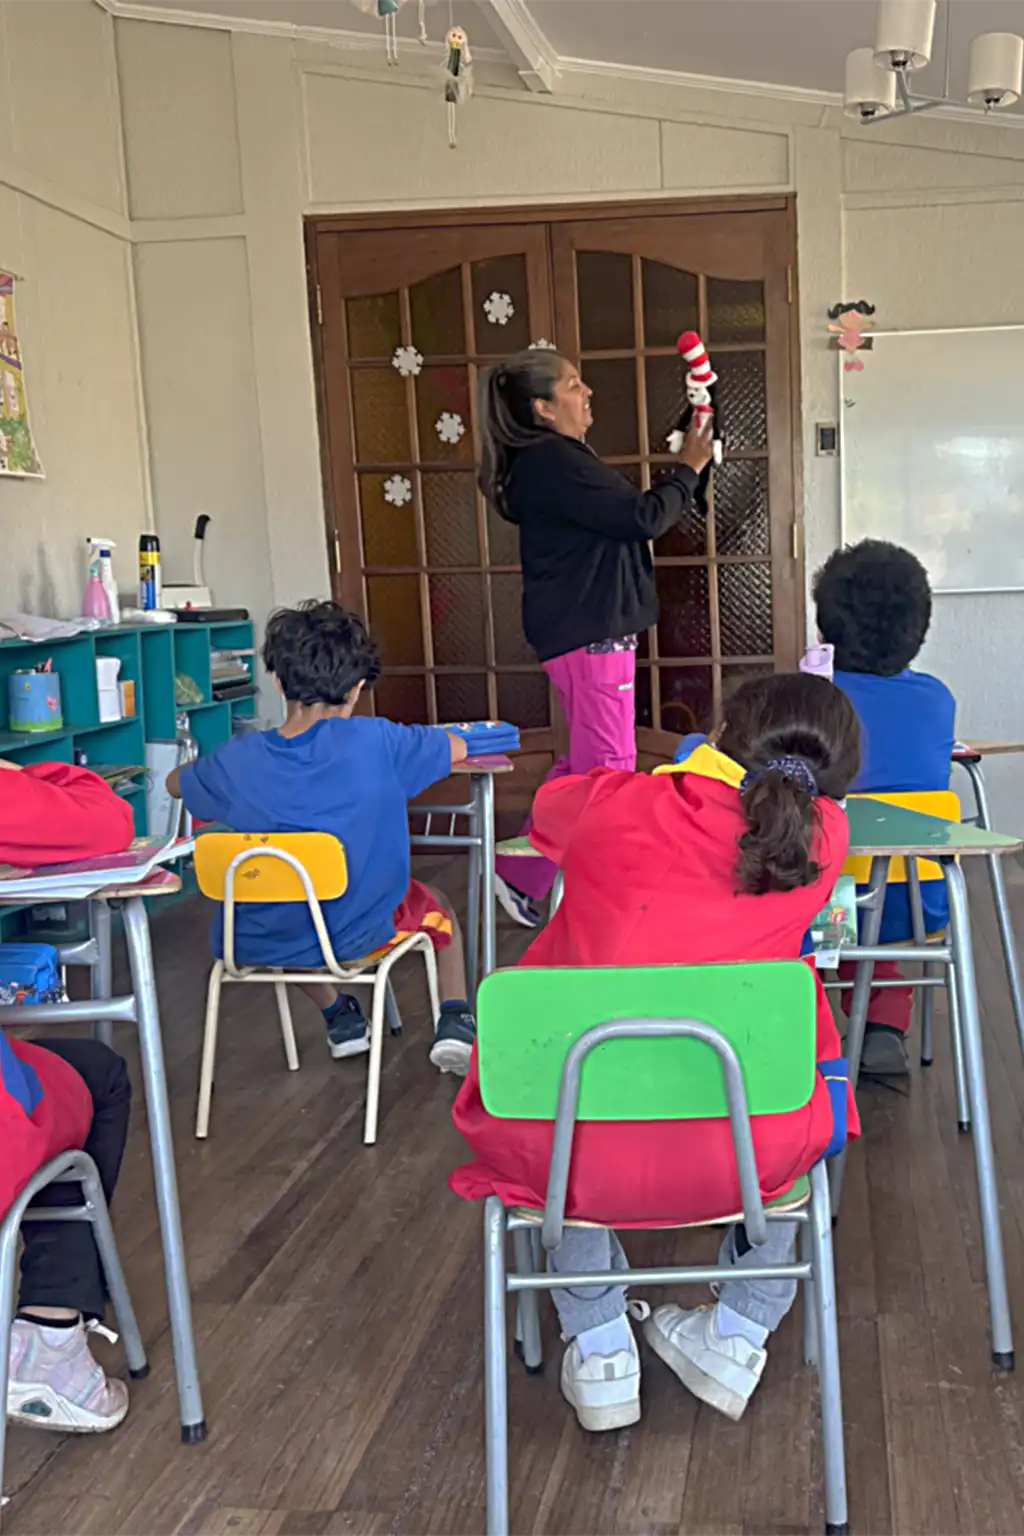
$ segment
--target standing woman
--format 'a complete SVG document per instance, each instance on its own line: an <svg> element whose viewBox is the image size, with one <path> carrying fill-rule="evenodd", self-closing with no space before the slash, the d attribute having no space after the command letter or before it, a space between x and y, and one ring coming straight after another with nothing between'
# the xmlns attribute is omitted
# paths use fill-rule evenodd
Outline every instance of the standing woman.
<svg viewBox="0 0 1024 1536"><path fill-rule="evenodd" d="M558 759L547 778L588 772L595 767L635 770L635 656L639 633L657 622L658 606L650 544L674 525L693 504L699 476L711 458L711 438L690 427L671 475L656 488L643 493L598 458L584 440L592 421L591 392L572 363L553 349L526 350L487 372L482 382L480 415L482 438L481 489L500 515L520 529L524 631L556 689L569 731L568 754ZM541 921L537 904L550 890L556 869L547 859L497 858L496 894L503 907L521 925L534 928Z"/></svg>

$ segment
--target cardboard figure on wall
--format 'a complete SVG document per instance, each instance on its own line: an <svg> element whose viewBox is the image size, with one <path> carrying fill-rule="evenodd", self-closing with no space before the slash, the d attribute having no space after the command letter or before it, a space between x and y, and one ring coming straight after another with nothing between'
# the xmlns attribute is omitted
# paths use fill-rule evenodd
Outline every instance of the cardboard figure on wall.
<svg viewBox="0 0 1024 1536"><path fill-rule="evenodd" d="M846 354L844 362L844 372L861 371L864 364L856 354L861 350L872 350L872 338L863 333L874 329L874 322L869 317L875 315L876 307L865 300L838 302L828 312L830 323L828 329L835 339L836 346Z"/></svg>

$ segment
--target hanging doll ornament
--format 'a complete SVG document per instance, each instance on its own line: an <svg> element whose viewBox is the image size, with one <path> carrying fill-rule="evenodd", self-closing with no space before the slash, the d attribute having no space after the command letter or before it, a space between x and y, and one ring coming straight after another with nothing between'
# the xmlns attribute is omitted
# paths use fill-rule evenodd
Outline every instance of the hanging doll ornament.
<svg viewBox="0 0 1024 1536"><path fill-rule="evenodd" d="M466 31L461 26L451 26L447 32L445 40L446 52L444 71L444 97L446 104L449 148L457 148L456 123L456 108L467 101L472 91L472 58Z"/></svg>
<svg viewBox="0 0 1024 1536"><path fill-rule="evenodd" d="M358 9L365 14L376 16L383 21L387 61L389 65L398 65L397 15L405 0L352 0ZM428 42L425 19L425 8L426 0L418 0L419 38L422 45Z"/></svg>
<svg viewBox="0 0 1024 1536"><path fill-rule="evenodd" d="M873 321L869 317L874 315L876 307L863 300L837 303L828 312L830 323L828 329L833 334L837 347L845 353L844 372L859 371L863 370L863 361L856 355L859 350L872 350L873 339L863 333L874 328Z"/></svg>
<svg viewBox="0 0 1024 1536"><path fill-rule="evenodd" d="M680 451L685 434L694 418L702 435L715 432L712 442L712 458L715 465L721 464L723 456L723 444L720 431L716 432L716 402L712 391L718 377L712 369L703 343L696 331L685 331L677 340L677 350L687 366L685 385L687 406L676 429L668 437L669 450L676 455Z"/></svg>

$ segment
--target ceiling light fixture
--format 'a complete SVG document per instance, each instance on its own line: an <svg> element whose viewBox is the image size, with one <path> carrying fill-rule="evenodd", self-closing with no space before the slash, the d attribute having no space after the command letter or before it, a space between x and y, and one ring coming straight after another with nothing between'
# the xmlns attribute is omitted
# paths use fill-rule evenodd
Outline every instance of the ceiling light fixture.
<svg viewBox="0 0 1024 1536"><path fill-rule="evenodd" d="M910 76L927 66L931 59L937 0L879 0L874 46L855 49L846 58L844 108L847 114L866 124L891 116L915 114L946 105L959 105L950 94L950 27L952 6L947 2L945 36L945 85L941 97L919 97L910 90ZM986 113L1015 104L1020 99L1024 74L1024 38L1010 33L986 33L975 38L970 46L967 97L968 104Z"/></svg>

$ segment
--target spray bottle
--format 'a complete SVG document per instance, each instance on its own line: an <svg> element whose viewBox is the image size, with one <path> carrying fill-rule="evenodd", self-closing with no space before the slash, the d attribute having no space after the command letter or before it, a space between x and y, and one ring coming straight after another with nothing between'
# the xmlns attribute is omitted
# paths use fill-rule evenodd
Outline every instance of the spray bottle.
<svg viewBox="0 0 1024 1536"><path fill-rule="evenodd" d="M114 541L96 536L91 536L86 540L91 550L91 562L97 562L99 578L107 599L110 621L115 624L120 623L120 609L117 585L112 566L111 552L116 546Z"/></svg>
<svg viewBox="0 0 1024 1536"><path fill-rule="evenodd" d="M101 579L100 570L100 556L95 546L91 552L88 580L83 597L82 608L82 616L109 622L111 617L109 600Z"/></svg>

